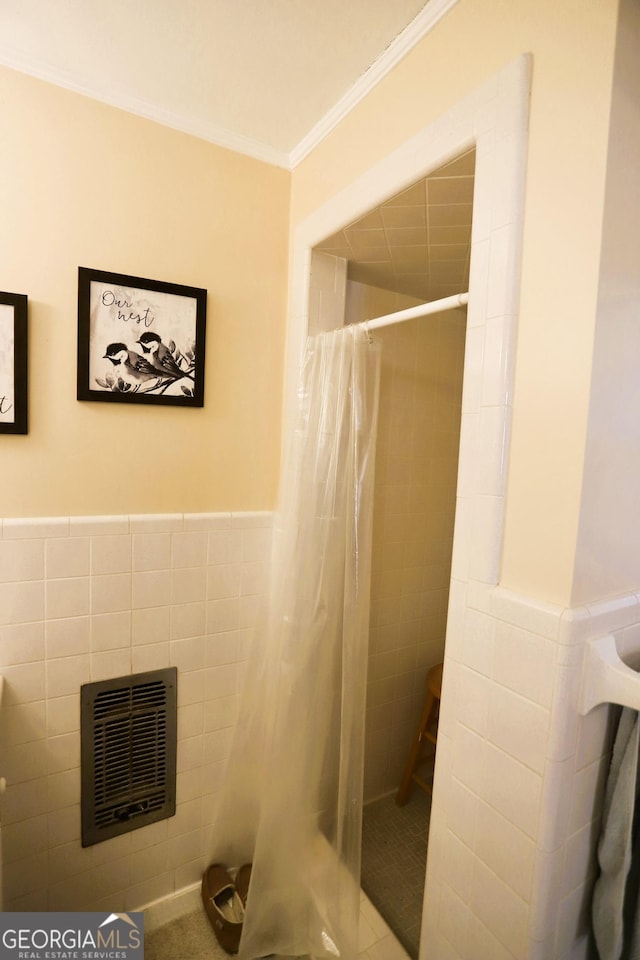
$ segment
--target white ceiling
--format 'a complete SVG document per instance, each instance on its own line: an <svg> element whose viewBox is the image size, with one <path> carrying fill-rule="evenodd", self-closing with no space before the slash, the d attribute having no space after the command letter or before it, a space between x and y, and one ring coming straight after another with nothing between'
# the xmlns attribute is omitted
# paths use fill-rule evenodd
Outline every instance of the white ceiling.
<svg viewBox="0 0 640 960"><path fill-rule="evenodd" d="M359 97L363 81L370 88L453 4L456 0L0 0L0 63L15 68L196 135L287 167L303 156L305 140L322 135Z"/></svg>

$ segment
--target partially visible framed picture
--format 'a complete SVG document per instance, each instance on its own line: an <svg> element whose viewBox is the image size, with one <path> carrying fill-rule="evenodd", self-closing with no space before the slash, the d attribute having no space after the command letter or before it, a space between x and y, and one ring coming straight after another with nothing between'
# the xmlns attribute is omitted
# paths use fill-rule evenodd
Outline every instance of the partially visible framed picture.
<svg viewBox="0 0 640 960"><path fill-rule="evenodd" d="M24 434L28 432L27 406L28 402L28 336L27 295L0 292L0 433Z"/></svg>
<svg viewBox="0 0 640 960"><path fill-rule="evenodd" d="M204 370L207 291L203 289L80 267L78 282L78 345L77 400L88 400L202 407L204 402Z"/></svg>

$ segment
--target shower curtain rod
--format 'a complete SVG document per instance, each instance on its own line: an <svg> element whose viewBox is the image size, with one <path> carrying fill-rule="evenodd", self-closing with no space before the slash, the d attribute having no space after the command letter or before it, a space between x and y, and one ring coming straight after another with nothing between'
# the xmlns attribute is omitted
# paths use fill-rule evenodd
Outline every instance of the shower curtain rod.
<svg viewBox="0 0 640 960"><path fill-rule="evenodd" d="M458 294L422 304L418 306L398 311L362 322L368 331L411 319L420 317L458 307L468 303L468 292Z"/></svg>

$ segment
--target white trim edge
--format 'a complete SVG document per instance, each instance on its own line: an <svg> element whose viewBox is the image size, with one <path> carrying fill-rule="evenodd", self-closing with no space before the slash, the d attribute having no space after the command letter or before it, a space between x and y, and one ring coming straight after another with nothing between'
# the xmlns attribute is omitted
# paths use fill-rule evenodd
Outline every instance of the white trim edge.
<svg viewBox="0 0 640 960"><path fill-rule="evenodd" d="M418 43L458 2L458 0L430 0L411 22L395 39L349 90L306 135L291 152L289 156L289 164L292 171L325 138Z"/></svg>
<svg viewBox="0 0 640 960"><path fill-rule="evenodd" d="M143 912L145 916L145 933L150 933L170 922L197 910L202 904L200 893L201 883L197 882L135 909L133 912Z"/></svg>

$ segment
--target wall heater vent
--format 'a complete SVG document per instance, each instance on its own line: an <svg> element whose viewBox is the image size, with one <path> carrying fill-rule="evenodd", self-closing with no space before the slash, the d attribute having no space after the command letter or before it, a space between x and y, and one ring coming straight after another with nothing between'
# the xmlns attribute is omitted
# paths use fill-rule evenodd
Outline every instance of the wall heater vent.
<svg viewBox="0 0 640 960"><path fill-rule="evenodd" d="M177 669L171 668L86 684L81 687L81 788L82 846L88 846L175 814L177 718Z"/></svg>

